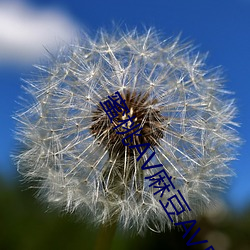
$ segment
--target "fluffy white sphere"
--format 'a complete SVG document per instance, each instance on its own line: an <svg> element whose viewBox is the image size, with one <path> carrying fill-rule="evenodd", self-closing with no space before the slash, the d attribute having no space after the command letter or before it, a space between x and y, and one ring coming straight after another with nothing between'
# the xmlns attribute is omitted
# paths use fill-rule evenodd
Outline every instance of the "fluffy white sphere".
<svg viewBox="0 0 250 250"><path fill-rule="evenodd" d="M40 75L31 80L27 80L26 89L33 99L29 104L14 117L19 121L18 137L24 149L16 158L18 169L27 179L36 180L39 195L45 201L65 211L76 212L91 219L98 224L118 220L120 226L125 229L135 228L137 232L142 232L147 228L158 231L164 231L166 225L170 228L172 224L159 202L167 203L169 197L180 191L192 210L173 217L175 222L193 218L210 206L215 200L217 191L224 189L227 179L234 174L227 164L235 157L235 147L240 140L234 128L237 124L233 121L236 111L234 102L222 87L222 81L218 70L207 70L204 64L204 57L195 51L192 45L180 43L178 38L163 40L153 29L149 29L142 35L135 30L110 34L105 31L100 31L94 40L83 33L80 42L63 49L45 66L38 66ZM105 112L100 107L100 103L117 91L125 99L131 114L136 114L137 120L143 129L139 141L134 140L134 144L149 142L152 147L137 162L138 152L120 143L126 135L117 135ZM155 195L156 190L145 177L151 176L161 170L156 168L145 170L140 169L154 150L155 154L153 163L163 165L163 169L169 174L176 189L164 193L162 198L159 193Z"/></svg>

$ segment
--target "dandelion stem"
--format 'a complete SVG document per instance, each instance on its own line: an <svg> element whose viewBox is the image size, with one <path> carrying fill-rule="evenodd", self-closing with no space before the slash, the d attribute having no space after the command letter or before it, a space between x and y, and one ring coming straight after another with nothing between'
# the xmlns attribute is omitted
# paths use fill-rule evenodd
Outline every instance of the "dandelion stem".
<svg viewBox="0 0 250 250"><path fill-rule="evenodd" d="M96 244L94 250L110 250L111 248L112 243L116 230L117 225L117 221L116 221L111 224L102 224L99 229L99 231L97 235Z"/></svg>

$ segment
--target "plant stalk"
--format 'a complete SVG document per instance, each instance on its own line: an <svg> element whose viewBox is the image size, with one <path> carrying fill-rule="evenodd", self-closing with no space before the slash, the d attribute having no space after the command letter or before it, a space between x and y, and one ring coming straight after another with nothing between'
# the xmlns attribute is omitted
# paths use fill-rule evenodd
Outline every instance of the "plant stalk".
<svg viewBox="0 0 250 250"><path fill-rule="evenodd" d="M97 235L96 244L94 250L110 250L111 248L113 239L116 231L117 223L116 221L111 224L102 224L99 229L99 231Z"/></svg>

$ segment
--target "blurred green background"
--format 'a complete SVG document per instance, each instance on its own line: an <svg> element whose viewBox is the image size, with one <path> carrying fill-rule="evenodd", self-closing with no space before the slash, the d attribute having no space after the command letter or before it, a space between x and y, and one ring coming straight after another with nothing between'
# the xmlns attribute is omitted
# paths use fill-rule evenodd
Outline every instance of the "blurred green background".
<svg viewBox="0 0 250 250"><path fill-rule="evenodd" d="M60 249L64 250L81 249L89 250L94 249L98 229L84 223L76 218L72 215L61 215L56 211L47 211L45 205L34 198L35 192L27 187L26 184L20 182L18 175L14 183L7 183L2 180L0 182L0 250L45 250ZM193 231L184 239L182 239L183 232L179 230L168 231L160 234L148 231L144 237L131 235L122 233L118 230L115 235L112 244L112 250L157 249L191 249L201 250L211 245L217 250L250 250L250 206L240 213L228 210L225 206L221 206L216 212L212 212L197 220L197 224L194 229L196 230L199 226L201 230L193 241L208 240L209 243L193 246L186 246L186 240L195 232Z"/></svg>

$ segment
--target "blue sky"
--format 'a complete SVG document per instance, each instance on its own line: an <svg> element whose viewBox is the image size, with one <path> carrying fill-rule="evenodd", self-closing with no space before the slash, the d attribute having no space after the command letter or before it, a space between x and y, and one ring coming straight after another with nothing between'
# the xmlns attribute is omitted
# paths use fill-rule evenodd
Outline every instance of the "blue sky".
<svg viewBox="0 0 250 250"><path fill-rule="evenodd" d="M8 1L8 11L5 10L7 4L0 4L0 82L1 86L0 99L1 128L0 133L1 142L0 147L0 175L9 180L16 180L16 174L15 168L11 166L10 154L15 148L13 133L15 122L11 117L18 106L16 102L22 93L21 84L21 78L29 75L29 72L34 71L30 65L37 62L45 53L43 46L44 44L53 50L58 41L53 36L58 36L65 40L70 39L78 27L86 29L92 34L100 27L111 27L112 21L132 28L136 26L140 28L153 26L167 37L181 33L181 38L193 41L201 52L209 52L207 63L210 67L222 65L226 79L225 88L234 92L239 112L237 120L241 125L239 132L244 142L239 151L238 160L231 164L238 176L232 180L232 185L226 197L234 208L241 208L246 204L250 204L250 170L249 166L250 134L248 126L250 122L249 109L250 101L250 0L134 0L118 1L120 0L62 1L41 0L35 1Z"/></svg>

